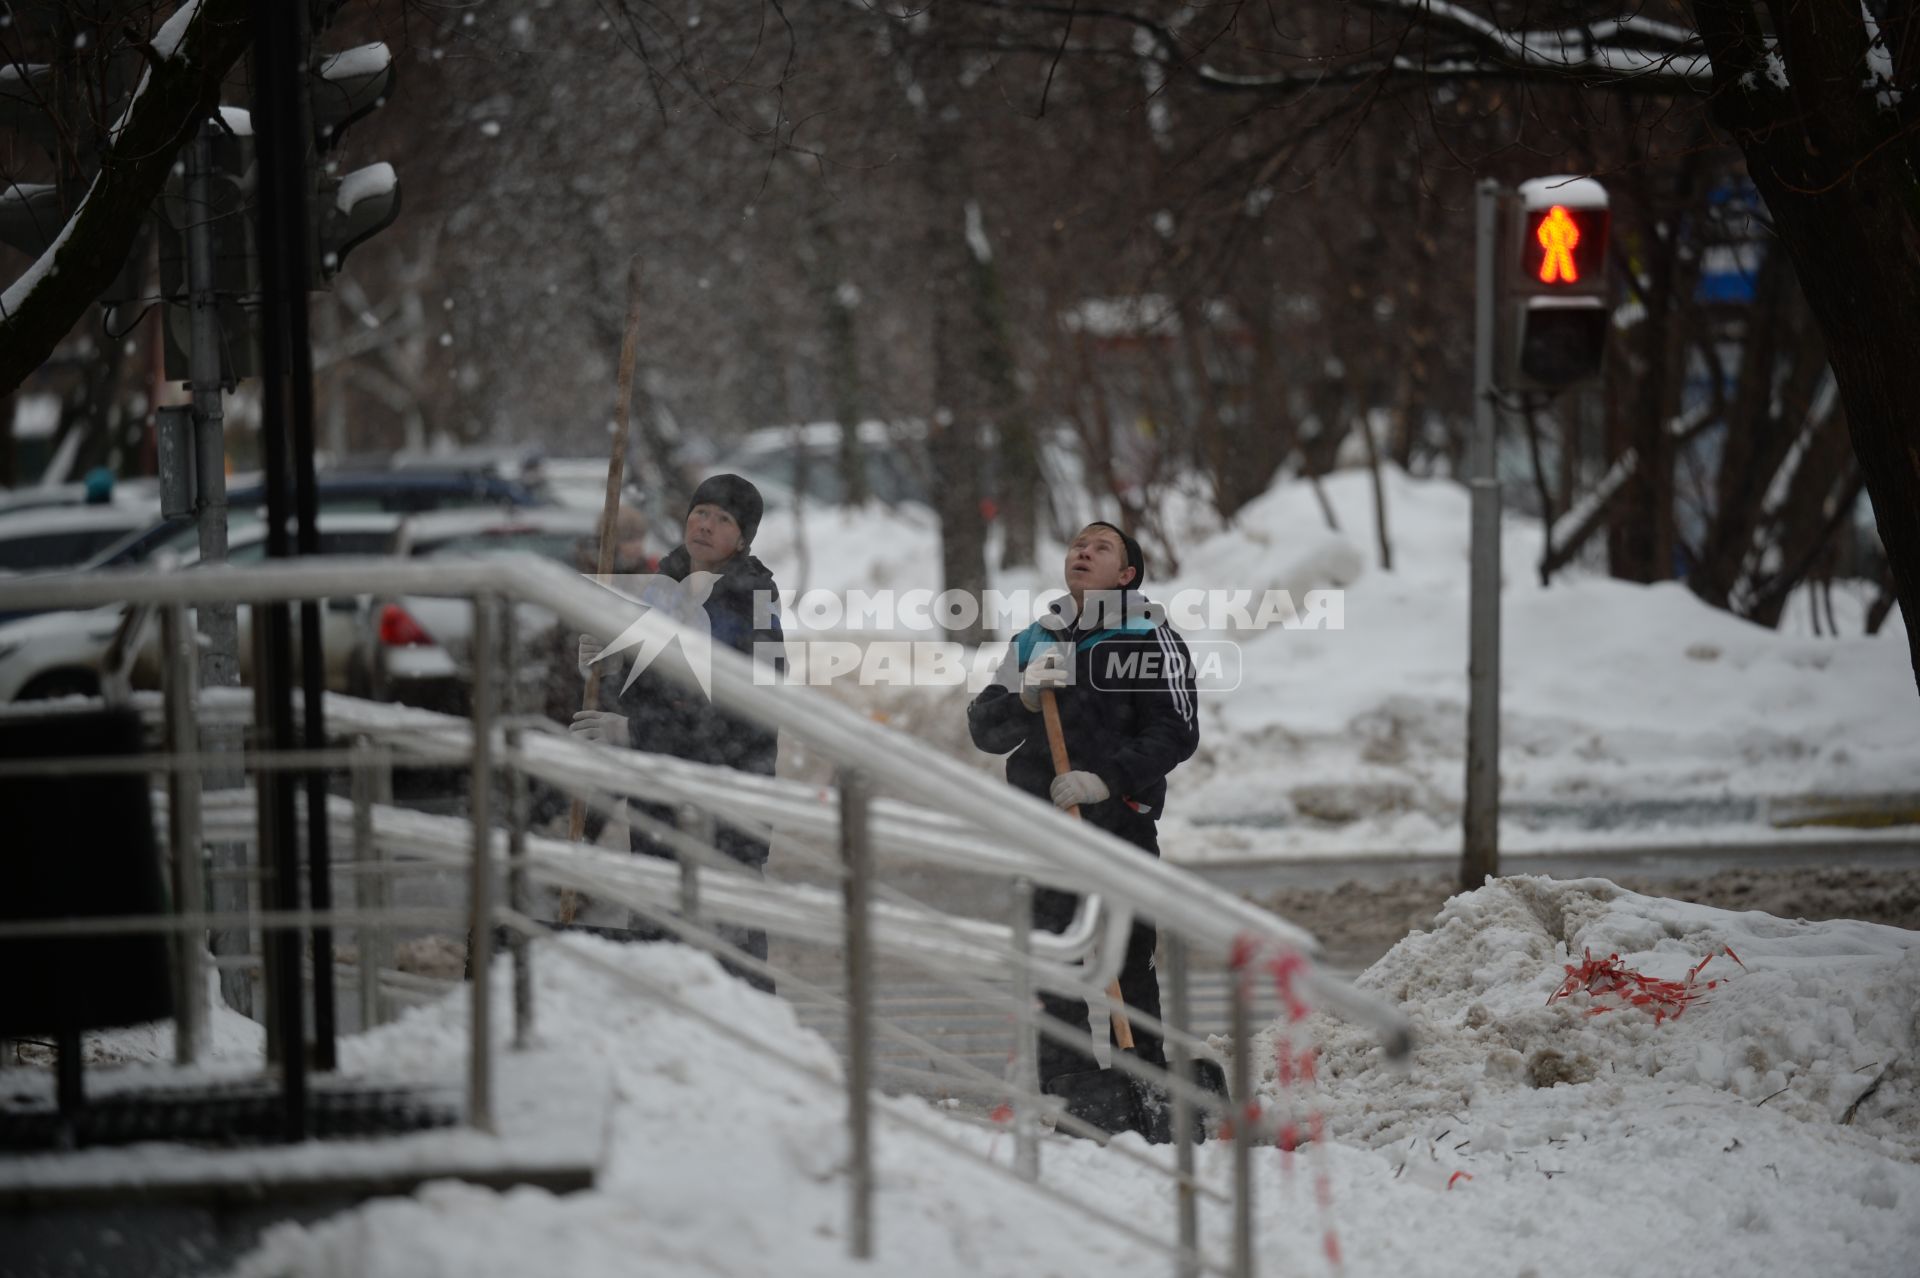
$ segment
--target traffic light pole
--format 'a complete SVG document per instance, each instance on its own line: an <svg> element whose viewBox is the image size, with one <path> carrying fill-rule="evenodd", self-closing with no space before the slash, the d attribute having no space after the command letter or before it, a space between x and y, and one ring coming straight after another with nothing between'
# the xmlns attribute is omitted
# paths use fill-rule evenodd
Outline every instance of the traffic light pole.
<svg viewBox="0 0 1920 1278"><path fill-rule="evenodd" d="M1500 496L1497 479L1497 404L1494 371L1496 331L1495 318L1500 184L1488 178L1476 186L1476 286L1474 398L1475 419L1470 452L1471 530L1469 697L1461 887L1470 891L1498 872L1500 604Z"/></svg>
<svg viewBox="0 0 1920 1278"><path fill-rule="evenodd" d="M213 168L212 121L204 121L187 149L186 188L188 213L187 244L190 320L189 382L192 394L198 538L201 564L224 564L228 555L228 508L225 490L222 334L218 305L210 191ZM236 607L217 603L196 610L206 642L200 649L199 687L233 687L239 684ZM240 843L223 843L212 846L214 869L211 907L216 914L241 915L247 913L246 848ZM248 971L231 963L219 969L222 993L229 1007L251 1014L252 989ZM210 947L217 958L239 961L250 953L247 929L220 929L209 935ZM208 723L202 737L209 753L237 755L241 744L237 729ZM202 789L235 789L244 783L240 768L218 765L200 774Z"/></svg>
<svg viewBox="0 0 1920 1278"><path fill-rule="evenodd" d="M200 560L204 564L220 564L227 560L228 518L224 471L222 337L218 307L210 187L213 169L211 121L203 121L188 149L187 180L188 229L187 238L191 325L189 380L192 389ZM236 609L232 604L203 606L200 610L201 628L209 640L201 655L201 687L238 686Z"/></svg>

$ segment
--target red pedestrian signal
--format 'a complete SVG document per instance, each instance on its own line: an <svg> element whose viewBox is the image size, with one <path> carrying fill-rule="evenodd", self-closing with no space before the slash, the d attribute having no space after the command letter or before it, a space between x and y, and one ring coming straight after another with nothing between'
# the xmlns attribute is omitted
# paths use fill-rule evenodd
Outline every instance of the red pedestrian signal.
<svg viewBox="0 0 1920 1278"><path fill-rule="evenodd" d="M1521 243L1524 285L1538 292L1555 292L1565 289L1587 291L1591 287L1602 287L1609 214L1606 208L1581 207L1566 203L1555 203L1546 207L1526 209Z"/></svg>
<svg viewBox="0 0 1920 1278"><path fill-rule="evenodd" d="M1554 205L1540 223L1536 235L1544 254L1539 276L1542 282L1550 284L1557 282L1573 283L1578 281L1580 275L1572 253L1581 238L1578 224L1564 206Z"/></svg>

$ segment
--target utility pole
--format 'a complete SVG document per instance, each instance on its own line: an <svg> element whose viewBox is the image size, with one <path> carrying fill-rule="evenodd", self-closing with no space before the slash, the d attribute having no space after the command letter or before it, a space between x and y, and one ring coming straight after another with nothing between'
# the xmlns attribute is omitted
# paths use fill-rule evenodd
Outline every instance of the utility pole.
<svg viewBox="0 0 1920 1278"><path fill-rule="evenodd" d="M1494 373L1496 330L1495 307L1500 185L1488 178L1476 186L1476 293L1475 297L1474 430L1470 447L1471 533L1469 696L1461 888L1472 891L1498 872L1500 605L1500 496L1497 478L1497 405Z"/></svg>

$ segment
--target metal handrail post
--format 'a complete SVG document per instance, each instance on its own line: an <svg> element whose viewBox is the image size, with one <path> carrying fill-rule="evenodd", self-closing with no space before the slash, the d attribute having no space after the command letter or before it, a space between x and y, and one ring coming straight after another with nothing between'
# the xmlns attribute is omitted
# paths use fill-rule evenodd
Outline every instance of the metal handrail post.
<svg viewBox="0 0 1920 1278"><path fill-rule="evenodd" d="M1013 1066L1015 1161L1016 1173L1029 1182L1039 1179L1038 1124L1030 1096L1039 1092L1037 1065L1037 1031L1030 1017L1017 1017L1015 1028L1015 1052ZM1033 883L1022 876L1013 882L1010 929L1014 959L1013 1006L1017 1009L1031 1009L1034 1003L1030 967L1033 910Z"/></svg>
<svg viewBox="0 0 1920 1278"><path fill-rule="evenodd" d="M168 749L189 755L198 751L196 724L192 713L197 681L198 646L184 606L176 603L161 608L165 718ZM206 909L202 840L201 775L172 770L167 777L175 910L196 914ZM208 1018L203 939L198 933L182 933L175 938L176 964L175 1060L180 1065L194 1065L203 1046Z"/></svg>
<svg viewBox="0 0 1920 1278"><path fill-rule="evenodd" d="M1198 1236L1197 1201L1192 1182L1195 1165L1193 1134L1196 1115L1184 1088L1172 1088L1172 1139L1175 1145L1177 1170L1176 1197L1178 1237L1183 1253L1177 1265L1178 1278L1191 1278L1198 1273L1197 1242ZM1169 932L1165 938L1169 1013L1168 1024L1180 1033L1166 1036L1174 1075L1183 1081L1193 1079L1192 1058L1184 1037L1191 1029L1188 951L1184 938Z"/></svg>
<svg viewBox="0 0 1920 1278"><path fill-rule="evenodd" d="M469 897L470 1043L468 1090L468 1122L476 1129L493 1133L490 1014L491 1010L492 890L490 803L492 776L490 747L494 720L495 675L494 664L495 597L488 593L473 600L471 662L473 683L471 707L472 755L469 810L473 836Z"/></svg>
<svg viewBox="0 0 1920 1278"><path fill-rule="evenodd" d="M699 860L677 847L675 853L679 868L680 908L682 918L691 923L699 922L700 906L700 871ZM677 814L677 823L681 829L689 831L704 849L715 849L717 842L717 825L712 815L690 803L682 807Z"/></svg>
<svg viewBox="0 0 1920 1278"><path fill-rule="evenodd" d="M873 1252L872 1220L871 1107L872 1042L870 1029L872 1005L869 917L871 857L869 833L870 791L865 776L850 770L841 773L842 851L846 866L844 943L847 985L850 1208L849 1255L858 1260L871 1259Z"/></svg>
<svg viewBox="0 0 1920 1278"><path fill-rule="evenodd" d="M531 889L525 861L530 799L525 769L510 766L506 798L508 806L508 905L519 916L531 913ZM522 710L518 674L517 615L513 601L503 598L499 602L501 625L500 659L507 704L507 718L503 741L508 757L517 757L520 741L519 716ZM530 938L524 930L515 928L509 945L512 958L513 1046L517 1052L529 1048L533 1030L533 1007Z"/></svg>
<svg viewBox="0 0 1920 1278"><path fill-rule="evenodd" d="M529 806L528 784L524 771L514 769L509 783L508 892L510 906L517 914L528 915L531 910L531 887L526 865L526 841ZM511 943L513 1003L513 1048L525 1051L531 1044L534 1022L530 936L516 929ZM506 748L510 751L518 747L519 728L508 728L505 738Z"/></svg>
<svg viewBox="0 0 1920 1278"><path fill-rule="evenodd" d="M1231 1025L1234 1047L1232 1067L1232 1093L1234 1120L1233 1178L1234 1186L1233 1254L1233 1278L1254 1278L1253 1231L1254 1192L1251 1157L1254 1137L1255 1111L1251 1072L1252 1049L1249 1008L1249 984L1245 970L1237 966L1232 972Z"/></svg>
<svg viewBox="0 0 1920 1278"><path fill-rule="evenodd" d="M382 856L373 835L372 796L375 783L371 759L375 753L369 738L363 734L354 740L355 761L350 765L353 859L359 868L375 866ZM384 1021L379 984L389 942L384 929L364 926L356 929L359 961L359 992L362 1029L371 1029ZM356 873L354 885L356 908L369 912L383 910L388 903L388 885L383 873Z"/></svg>

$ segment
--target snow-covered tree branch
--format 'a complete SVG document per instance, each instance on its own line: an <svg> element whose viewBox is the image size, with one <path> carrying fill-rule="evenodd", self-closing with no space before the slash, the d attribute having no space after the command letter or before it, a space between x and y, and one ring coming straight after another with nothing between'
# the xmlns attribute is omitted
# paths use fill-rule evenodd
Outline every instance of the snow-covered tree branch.
<svg viewBox="0 0 1920 1278"><path fill-rule="evenodd" d="M1239 4L1164 17L1164 11L1003 0L976 0L985 7L1042 15L1092 31L1102 21L1128 26L1145 36L1149 56L1202 89L1241 93L1283 93L1410 74L1449 80L1497 79L1568 83L1583 86L1621 85L1646 93L1702 93L1712 84L1712 70L1698 33L1687 27L1595 6L1590 20L1538 28L1508 24L1495 6L1473 6L1438 0L1349 0L1348 8L1366 13L1372 23L1366 39L1318 42L1303 37L1259 42L1264 58L1236 58L1227 34L1250 20ZM1062 42L1062 49L1098 53L1098 44Z"/></svg>
<svg viewBox="0 0 1920 1278"><path fill-rule="evenodd" d="M140 87L109 135L95 177L57 237L42 255L0 295L0 396L12 391L51 354L121 269L140 224L159 195L179 151L203 118L217 106L221 82L248 45L250 35L245 0L187 0L155 34Z"/></svg>

